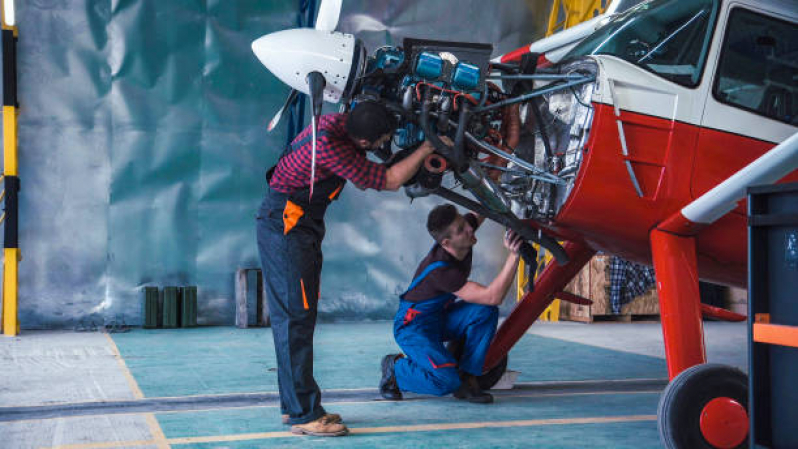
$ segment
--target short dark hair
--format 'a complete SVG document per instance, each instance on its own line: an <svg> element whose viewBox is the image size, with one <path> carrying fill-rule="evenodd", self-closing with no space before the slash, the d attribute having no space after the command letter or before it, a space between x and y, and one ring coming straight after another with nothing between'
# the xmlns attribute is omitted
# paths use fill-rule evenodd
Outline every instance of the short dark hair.
<svg viewBox="0 0 798 449"><path fill-rule="evenodd" d="M393 131L395 127L393 116L383 104L373 101L362 101L355 106L349 113L346 123L346 130L350 137L357 139L364 139L370 142L374 142L384 135Z"/></svg>
<svg viewBox="0 0 798 449"><path fill-rule="evenodd" d="M437 205L429 214L427 221L427 230L436 242L441 243L444 239L449 237L448 228L454 222L458 215L458 212L454 205L450 204Z"/></svg>

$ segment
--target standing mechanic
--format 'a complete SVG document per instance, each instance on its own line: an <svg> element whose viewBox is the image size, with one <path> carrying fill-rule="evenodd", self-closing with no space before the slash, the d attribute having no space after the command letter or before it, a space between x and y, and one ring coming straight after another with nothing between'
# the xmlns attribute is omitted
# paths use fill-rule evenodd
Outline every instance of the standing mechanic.
<svg viewBox="0 0 798 449"><path fill-rule="evenodd" d="M310 193L312 130L309 126L297 136L274 167L267 174L269 188L259 210L257 224L257 239L267 293L278 368L278 382L284 424L291 424L293 433L320 436L337 436L349 433L338 414L327 414L321 403L321 392L313 376L313 340L316 318L322 260L321 244L325 233L324 215L328 205L338 197L348 179L361 189L396 190L416 173L425 158L433 152L434 146L426 141L408 156L390 167L367 160L366 151L376 149L389 142L394 128L392 116L383 105L373 102L361 102L347 114L329 114L321 117L318 125L315 181L312 198Z"/></svg>
<svg viewBox="0 0 798 449"><path fill-rule="evenodd" d="M428 216L427 227L436 243L420 264L407 291L401 295L400 305L394 321L395 339L406 355L390 354L383 358L380 391L383 398L395 400L402 399L402 391L442 396L453 392L456 398L478 403L491 403L493 396L481 390L477 381L482 372L488 348L496 331L498 320L498 309L509 289L515 274L522 238L510 230L505 234L504 245L510 252L501 271L487 287L469 280L472 264L472 249L476 242L474 231L484 219L471 214L460 215L452 204L435 207ZM444 342L462 339L462 355L457 359L444 347Z"/></svg>

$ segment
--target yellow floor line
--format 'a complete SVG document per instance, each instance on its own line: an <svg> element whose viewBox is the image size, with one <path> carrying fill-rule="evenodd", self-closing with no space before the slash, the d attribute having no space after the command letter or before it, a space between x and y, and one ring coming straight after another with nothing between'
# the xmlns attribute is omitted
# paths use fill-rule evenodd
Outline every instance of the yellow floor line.
<svg viewBox="0 0 798 449"><path fill-rule="evenodd" d="M363 435L389 433L400 433L474 429L487 428L504 428L561 425L596 424L654 421L657 419L656 415L632 415L626 416L547 419L459 423L446 423L360 428L350 428L350 434ZM286 431L270 432L200 437L169 438L165 442L172 445L183 444L220 443L226 442L259 440L290 437L298 436ZM136 441L110 442L56 446L51 449L107 449L131 446L159 444L156 440L150 441Z"/></svg>
<svg viewBox="0 0 798 449"><path fill-rule="evenodd" d="M126 364L112 337L106 333L105 335L110 344L112 350L129 385L136 399L144 399L144 395ZM153 441L147 444L155 444L160 449L169 449L170 447L154 413L146 413L144 416L150 431L153 437Z"/></svg>
<svg viewBox="0 0 798 449"><path fill-rule="evenodd" d="M143 399L144 397L143 393L140 389L138 385L127 366L122 356L110 334L104 333L105 336L109 342L114 355L118 362L121 368L122 372L126 379L136 399Z"/></svg>
<svg viewBox="0 0 798 449"><path fill-rule="evenodd" d="M169 449L171 448L163 431L158 422L156 417L154 413L147 413L146 416L146 421L153 437L155 443L158 449Z"/></svg>

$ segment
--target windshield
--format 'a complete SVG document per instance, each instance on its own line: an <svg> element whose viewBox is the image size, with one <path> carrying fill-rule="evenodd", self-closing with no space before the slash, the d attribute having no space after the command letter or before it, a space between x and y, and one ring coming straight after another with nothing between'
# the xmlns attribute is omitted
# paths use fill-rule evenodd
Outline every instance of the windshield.
<svg viewBox="0 0 798 449"><path fill-rule="evenodd" d="M611 55L621 58L674 82L687 86L695 86L699 83L711 36L717 10L718 0L653 0L641 4L626 11L581 42L565 56L565 60L590 55Z"/></svg>

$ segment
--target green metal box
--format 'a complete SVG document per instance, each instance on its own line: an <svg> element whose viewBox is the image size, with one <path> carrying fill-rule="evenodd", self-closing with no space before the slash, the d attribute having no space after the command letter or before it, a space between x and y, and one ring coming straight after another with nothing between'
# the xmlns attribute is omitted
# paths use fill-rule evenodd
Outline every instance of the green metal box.
<svg viewBox="0 0 798 449"><path fill-rule="evenodd" d="M159 315L159 291L158 287L153 287L149 286L144 288L144 322L143 327L149 329L160 327L158 319Z"/></svg>
<svg viewBox="0 0 798 449"><path fill-rule="evenodd" d="M179 326L179 319L180 289L177 287L172 286L168 287L165 287L163 291L163 328L175 328Z"/></svg>
<svg viewBox="0 0 798 449"><path fill-rule="evenodd" d="M197 324L197 286L187 286L181 288L181 327L195 327Z"/></svg>

